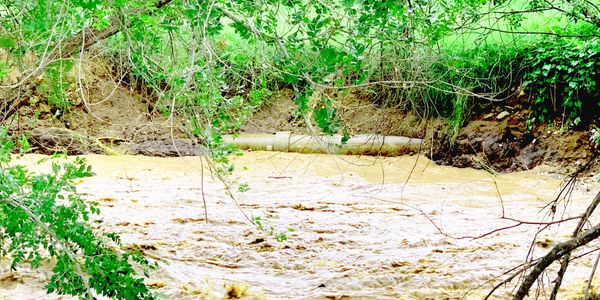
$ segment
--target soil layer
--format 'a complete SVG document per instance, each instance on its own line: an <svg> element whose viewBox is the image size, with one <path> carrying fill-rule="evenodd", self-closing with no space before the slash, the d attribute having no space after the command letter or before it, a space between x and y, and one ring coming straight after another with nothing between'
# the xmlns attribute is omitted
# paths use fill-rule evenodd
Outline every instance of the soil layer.
<svg viewBox="0 0 600 300"><path fill-rule="evenodd" d="M424 139L423 153L438 164L483 169L493 172L504 172L530 169L542 163L553 166L562 173L572 172L588 161L595 154L590 139L590 127L577 130L565 130L566 126L529 124L531 114L527 107L527 98L523 96L499 105L481 105L471 111L470 120L452 137L442 118L424 118L394 107L381 107L369 99L351 93L343 95L328 95L336 100L335 104L349 134L371 134L404 136ZM34 132L30 135L34 153L66 152L72 154L97 153L112 154L117 153L156 156L201 155L205 152L188 140L185 131L186 118L176 115L170 118L156 108L155 100L136 87L122 80L108 64L101 61L96 61L72 76L80 78L81 88L77 89L86 92L69 92L68 97L75 104L63 112L47 103L40 95L33 95L29 105L21 108L8 125L15 134ZM295 118L291 91L283 90L275 93L270 101L256 111L241 129L242 133L272 133L283 131L304 134L317 134L315 126L307 125L304 120Z"/></svg>

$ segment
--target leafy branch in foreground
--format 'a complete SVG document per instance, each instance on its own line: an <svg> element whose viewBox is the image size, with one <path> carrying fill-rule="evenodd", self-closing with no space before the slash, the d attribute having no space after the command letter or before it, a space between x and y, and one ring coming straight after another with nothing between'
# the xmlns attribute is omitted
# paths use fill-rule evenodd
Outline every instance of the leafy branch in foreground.
<svg viewBox="0 0 600 300"><path fill-rule="evenodd" d="M92 176L91 167L80 157L71 162L64 162L59 155L39 162L51 161L51 171L47 173L32 173L26 166L13 162L11 152L15 145L7 136L5 130L0 129L0 256L10 258L12 270L21 264L26 263L35 268L45 264L53 266L53 274L46 286L48 292L76 296L93 299L97 294L116 299L154 299L155 295L144 283L142 278L137 274L135 266L140 266L146 276L148 269L156 267L139 253L116 251L121 245L119 236L113 233L97 233L87 223L92 215L100 213L96 204L84 201L76 192L74 180Z"/></svg>

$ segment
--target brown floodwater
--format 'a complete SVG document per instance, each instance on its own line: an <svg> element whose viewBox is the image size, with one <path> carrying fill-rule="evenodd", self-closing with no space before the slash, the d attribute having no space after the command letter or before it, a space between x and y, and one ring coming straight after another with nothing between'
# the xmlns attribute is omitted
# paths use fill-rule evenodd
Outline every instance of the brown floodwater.
<svg viewBox="0 0 600 300"><path fill-rule="evenodd" d="M235 160L237 170L232 177L239 183L248 183L249 190L243 193L234 190L239 206L248 217L259 217L264 230L252 226L225 192L222 184L204 172L204 192L208 213L208 223L205 219L201 185L201 162L199 157L159 158L136 156L86 156L97 175L78 183L78 190L87 199L101 203L100 229L119 233L127 247L139 249L161 264L147 281L168 299L220 299L237 293L248 299L481 299L499 280L498 275L524 262L531 245L535 256L543 255L556 243L567 239L576 224L572 221L552 227L536 237L537 225L521 226L476 239L472 238L516 223L501 218L503 213L507 217L528 221L550 220L541 208L556 196L561 182L559 177L545 174L543 169L494 176L485 171L438 166L423 157L411 156L384 158L263 152L249 152ZM43 287L49 276L49 269L31 270L24 267L10 273L5 259L0 265L0 299L62 299L56 295L45 296ZM561 299L577 298L581 296L595 258L587 256L573 262L561 293ZM576 187L569 206L560 206L560 219L581 213L600 186L587 182ZM514 286L509 284L496 292L496 299L507 299ZM21 161L31 165L42 156L27 155ZM288 241L277 241L275 236L284 231Z"/></svg>

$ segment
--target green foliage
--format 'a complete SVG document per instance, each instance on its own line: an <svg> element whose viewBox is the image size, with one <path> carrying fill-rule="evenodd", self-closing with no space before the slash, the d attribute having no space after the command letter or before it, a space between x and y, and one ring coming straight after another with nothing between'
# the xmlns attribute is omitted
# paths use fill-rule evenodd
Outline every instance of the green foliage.
<svg viewBox="0 0 600 300"><path fill-rule="evenodd" d="M591 135L590 139L596 147L600 147L600 130L597 129L599 128L595 128L591 130Z"/></svg>
<svg viewBox="0 0 600 300"><path fill-rule="evenodd" d="M458 121L464 114L459 110L474 99L503 99L518 80L518 63L523 62L523 54L535 54L522 46L532 41L519 33L529 31L555 34L597 36L600 24L589 1L485 1L481 0L401 1L338 0L334 1L210 1L32 0L0 5L6 17L1 19L0 48L8 49L12 57L24 57L26 53L34 53L38 59L43 58L48 49L79 34L84 29L104 30L119 23L120 33L112 35L105 42L112 56L121 56L132 76L160 100L155 106L168 118L174 113L186 114L190 119L190 133L212 149L218 159L234 151L223 146L215 136L237 131L250 114L282 86L294 90L298 116L310 116L325 134L335 133L344 128L332 101L310 103L309 99L315 91L327 91L350 87L373 94L377 103L418 111L421 116L436 114ZM552 56L561 55L559 49L528 57L528 63L533 64L528 81L533 92L538 93L535 104L540 107L539 119L544 119L548 95L555 90L567 99L555 108L563 107L569 117L575 118L582 92L589 94L593 88L589 80L564 80L564 76L592 78L591 70L539 80ZM55 61L47 68L41 90L60 112L68 108L69 78L63 75L70 69L68 56ZM554 79L565 82L568 89L547 87L546 83ZM571 59L572 54L564 54L564 60Z"/></svg>
<svg viewBox="0 0 600 300"><path fill-rule="evenodd" d="M5 62L1 61L0 62L0 80L7 76L10 71L10 69L8 67Z"/></svg>
<svg viewBox="0 0 600 300"><path fill-rule="evenodd" d="M280 242L280 243L288 240L287 233L284 231L279 232L275 232L275 228L272 226L271 226L268 231L269 236L270 236L274 237L276 241ZM293 229L289 228L288 227L289 232L294 231Z"/></svg>
<svg viewBox="0 0 600 300"><path fill-rule="evenodd" d="M468 116L467 108L468 102L468 98L463 95L457 95L457 97L453 102L453 106L452 113L448 121L451 142L455 142L454 141L458 135L460 129L464 124L467 120Z"/></svg>
<svg viewBox="0 0 600 300"><path fill-rule="evenodd" d="M250 91L248 95L250 103L250 105L254 108L258 108L262 106L263 104L267 103L270 98L273 94L274 93L270 90L265 88L261 88L257 89L254 89Z"/></svg>
<svg viewBox="0 0 600 300"><path fill-rule="evenodd" d="M445 55L440 62L435 65L434 72L437 76L445 78L444 82L433 85L428 92L429 98L433 105L442 116L447 116L451 140L457 136L459 130L468 119L471 107L477 102L484 102L488 99L503 99L509 97L519 83L520 70L523 60L524 44L516 43L504 44L485 43L481 45L476 45L472 48L460 48L454 45L446 49ZM485 99L480 101L478 97Z"/></svg>
<svg viewBox="0 0 600 300"><path fill-rule="evenodd" d="M8 36L0 36L0 48L9 49L10 49L16 46L16 43L14 39Z"/></svg>
<svg viewBox="0 0 600 300"><path fill-rule="evenodd" d="M262 218L259 216L252 216L251 219L254 224L259 228L257 229L264 229L264 226L262 222Z"/></svg>
<svg viewBox="0 0 600 300"><path fill-rule="evenodd" d="M151 299L155 297L152 291L143 283L143 279L136 274L135 266L141 266L143 270L153 266L139 253L116 251L116 247L120 247L120 239L116 234L94 232L88 224L93 216L99 213L96 203L85 201L76 192L74 180L92 176L91 168L81 157L66 163L60 154L39 162L50 164L50 173L33 173L25 166L12 161L11 152L15 144L7 137L6 130L2 129L0 133L0 255L11 259L12 269L27 262L33 269L47 263L53 265L53 274L46 286L48 293L78 296L83 298L92 297L92 293L115 299Z"/></svg>
<svg viewBox="0 0 600 300"><path fill-rule="evenodd" d="M287 228L287 230L283 231L276 231L275 227L271 226L267 228L266 228L262 218L259 216L251 216L251 221L256 225L259 230L264 231L268 234L267 235L273 238L280 243L288 240L287 232L293 232L296 230L293 228Z"/></svg>
<svg viewBox="0 0 600 300"><path fill-rule="evenodd" d="M242 193L249 191L250 189L249 185L247 183L243 183L238 186L238 191Z"/></svg>
<svg viewBox="0 0 600 300"><path fill-rule="evenodd" d="M559 113L577 124L582 119L589 121L599 111L600 83L600 44L598 39L583 40L573 39L545 39L532 45L525 62L530 66L525 75L523 84L532 93L533 99L532 105L536 116L540 122L548 121Z"/></svg>
<svg viewBox="0 0 600 300"><path fill-rule="evenodd" d="M86 44L96 37L106 38L95 49L123 69L131 88L140 88L159 101L155 105L167 119L178 113L187 117L189 134L209 149L214 168L221 179L235 171L229 157L241 152L224 142L223 135L236 133L255 110L266 103L281 86L293 91L297 118L314 122L325 134L344 133L343 143L348 137L334 101L321 97L341 90L372 95L376 103L415 111L424 117L434 114L447 117L454 137L468 117L469 108L477 101L498 101L509 96L525 71L524 84L532 96L536 120L545 121L559 113L574 121L592 119L598 113L599 19L592 1L452 0L428 1L346 0L324 1L292 0L247 1L69 0L0 1L0 80L13 69L33 78L23 86L31 88L39 78L43 79L37 90L58 113L70 110L73 79L68 75L73 65L73 56L90 49ZM134 264L148 265L140 255L112 251L120 242L116 235L94 233L87 224L90 216L98 213L96 206L81 199L76 193L73 180L91 175L89 168L81 159L71 163L52 162L52 172L37 175L10 160L14 144L4 136L0 145L0 225L2 229L2 255L11 257L14 265L27 261L34 267L53 257L55 265L55 275L48 286L49 291L81 296L88 293L85 285L108 297L128 299L153 297L133 269ZM286 232L267 229L257 216L252 222L280 242L287 239ZM568 35L572 38L541 38L527 34ZM120 30L101 36L102 32L115 26ZM241 183L237 191L245 192L249 187ZM36 73L37 65L44 68L43 74ZM19 144L26 148L26 139Z"/></svg>
<svg viewBox="0 0 600 300"><path fill-rule="evenodd" d="M545 121L556 114L563 114L572 121L592 119L598 112L599 81L598 36L600 23L591 1L524 1L444 0L436 1L338 0L334 1L282 0L256 1L48 0L0 1L0 80L13 69L33 78L24 87L35 87L38 79L43 78L37 90L59 114L68 111L72 104L69 99L75 87L69 73L73 65L73 56L90 49L86 44L106 30L118 26L119 31L107 34L95 50L119 65L132 88L143 87L145 92L159 101L155 105L166 118L178 113L187 117L189 134L208 148L217 175L223 178L235 171L229 157L241 152L224 142L223 135L237 133L253 112L266 103L282 86L293 91L297 118L312 121L326 134L343 133L343 143L348 137L334 101L321 97L342 90L373 95L376 103L415 111L424 117L433 114L448 117L453 137L468 117L469 109L479 99L496 101L508 97L525 70L524 84L534 98L533 105L537 120ZM115 252L121 242L116 235L96 233L87 224L98 208L77 196L73 180L91 176L90 168L80 158L67 164L53 158L51 172L39 175L12 161L11 152L15 145L2 132L0 147L0 197L1 255L11 257L14 266L27 261L35 268L52 258L55 273L47 287L50 292L82 296L89 292L86 285L104 296L123 299L152 298L152 294L134 270L134 265L149 266L140 254ZM287 239L286 231L277 232L256 216L252 222L280 242ZM573 36L569 38L530 38L518 32ZM241 183L237 191L246 192L249 187ZM25 138L18 142L23 149L28 147ZM36 73L37 65L44 68L43 74Z"/></svg>
<svg viewBox="0 0 600 300"><path fill-rule="evenodd" d="M68 109L72 106L72 103L68 97L69 91L75 85L68 74L73 66L72 60L62 60L58 62L50 65L46 69L43 83L39 86L39 91L47 98L48 104L56 108L58 113Z"/></svg>
<svg viewBox="0 0 600 300"><path fill-rule="evenodd" d="M314 110L314 118L317 124L322 131L327 134L333 134L338 133L343 126L343 122L339 117L336 109L329 105L326 105Z"/></svg>

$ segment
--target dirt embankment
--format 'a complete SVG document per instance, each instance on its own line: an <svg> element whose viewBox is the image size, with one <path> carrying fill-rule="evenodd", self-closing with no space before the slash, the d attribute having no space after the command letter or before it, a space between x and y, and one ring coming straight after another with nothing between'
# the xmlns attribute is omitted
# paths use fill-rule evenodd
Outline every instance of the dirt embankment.
<svg viewBox="0 0 600 300"><path fill-rule="evenodd" d="M156 108L152 99L142 93L131 84L127 83L122 76L108 64L102 61L96 60L84 66L80 73L76 67L69 75L74 86L65 92L72 105L66 109L58 109L55 105L50 105L43 95L34 89L28 105L20 108L6 124L15 135L28 134L33 153L45 153L66 152L70 154L85 154L89 153L106 154L125 153L158 156L199 155L203 153L189 141L185 141L184 122L182 118L167 118Z"/></svg>
<svg viewBox="0 0 600 300"><path fill-rule="evenodd" d="M530 123L531 113L525 106L527 102L526 98L515 99L502 105L486 106L472 112L471 119L459 131L455 138L451 137L445 121L439 118L424 119L396 108L379 107L369 100L351 95L338 98L338 109L351 134L368 134L395 135L422 138L426 141L421 150L427 157L439 164L480 169L485 169L491 172L507 172L531 169L540 164L547 164L560 172L569 173L578 169L593 157L594 150L590 139L591 128L584 130L568 130L559 126ZM300 133L307 133L306 125L290 122L294 105L289 96L284 93L271 104L260 109L243 129L251 133L265 133L285 130Z"/></svg>
<svg viewBox="0 0 600 300"><path fill-rule="evenodd" d="M350 134L366 134L395 135L422 138L426 141L422 148L424 154L439 164L485 169L499 172L529 169L541 163L553 165L557 170L569 172L586 163L593 155L593 148L589 140L590 128L580 131L564 130L557 126L539 125L527 125L531 114L526 108L527 99L517 99L494 107L488 106L472 113L471 119L458 133L454 140L450 137L442 119L425 119L393 107L379 107L369 99L350 94L346 95L332 95L336 100L336 107ZM141 93L137 87L128 83L105 62L95 61L84 68L82 73L72 74L79 77L80 86L67 94L74 104L68 112L63 112L47 104L42 96L34 94L30 105L20 109L9 125L13 132L31 132L32 151L44 153L66 151L73 154L94 153L124 153L160 156L197 155L205 153L186 139L184 117L167 118L156 108L153 100ZM253 133L274 133L280 131L314 134L304 122L293 117L294 105L289 91L276 92L268 103L256 111L250 120L242 128L242 132Z"/></svg>
<svg viewBox="0 0 600 300"><path fill-rule="evenodd" d="M595 149L590 139L591 135L591 128L584 130L568 130L564 127L544 124L529 124L530 112L521 103L513 106L499 106L480 113L472 118L459 132L455 140L451 140L443 129L432 132L429 140L433 141L428 156L437 163L459 167L470 167L500 172L527 170L541 164L549 165L561 172L570 173L579 169L593 158ZM588 171L593 170L595 163L589 165Z"/></svg>

